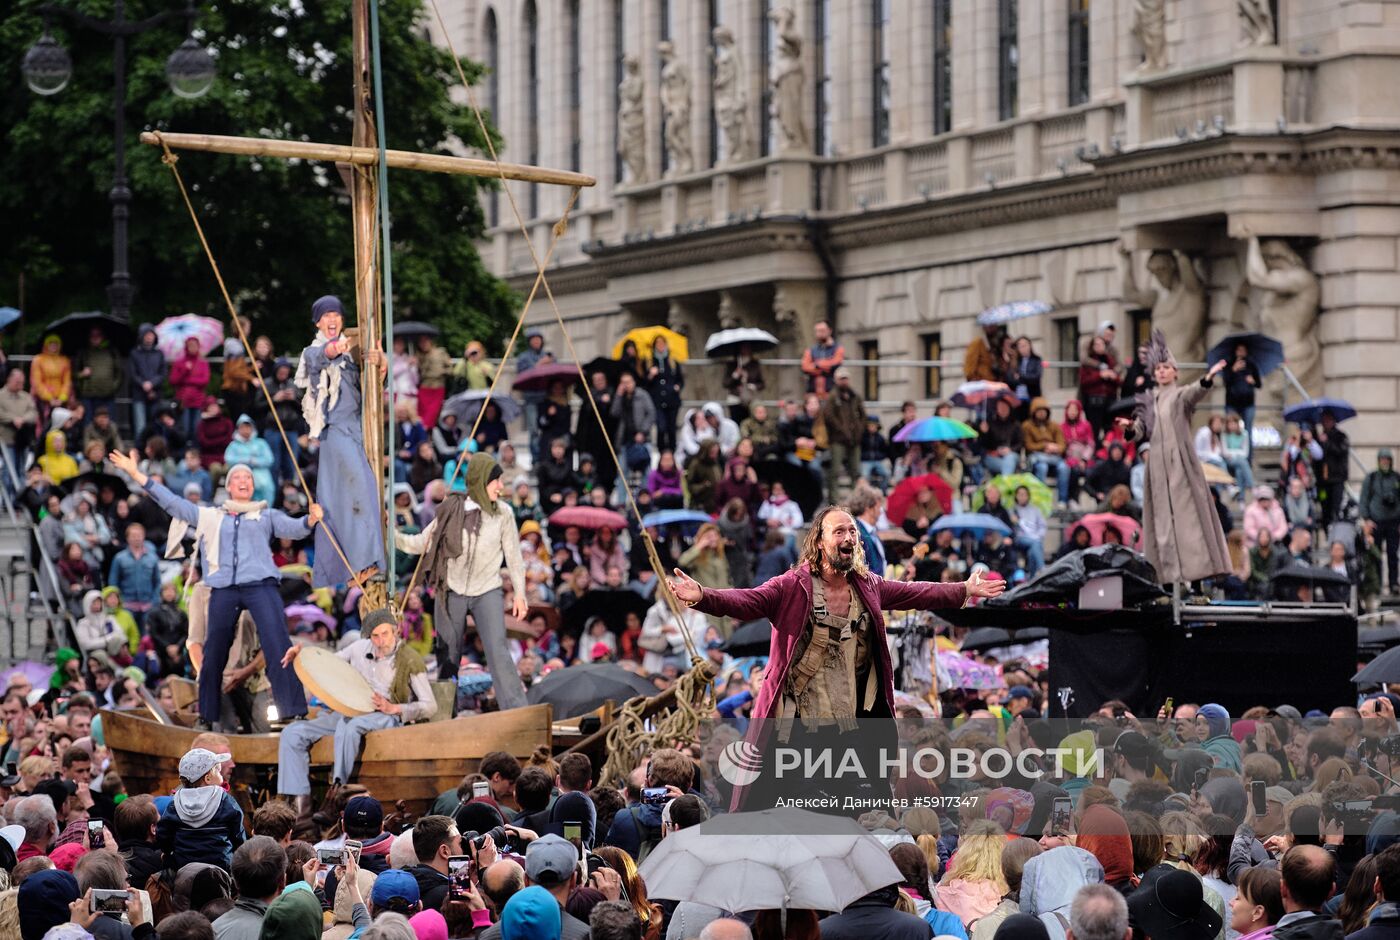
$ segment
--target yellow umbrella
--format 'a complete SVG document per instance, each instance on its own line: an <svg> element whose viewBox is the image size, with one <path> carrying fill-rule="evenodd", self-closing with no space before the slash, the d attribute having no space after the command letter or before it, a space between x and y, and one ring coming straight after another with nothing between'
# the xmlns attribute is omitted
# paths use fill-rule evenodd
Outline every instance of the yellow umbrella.
<svg viewBox="0 0 1400 940"><path fill-rule="evenodd" d="M686 337L664 326L654 325L632 329L627 332L613 348L613 359L621 358L623 347L628 340L634 341L637 345L640 359L650 358L652 345L657 336L664 338L668 343L670 356L678 362L685 362L688 358L688 341Z"/></svg>
<svg viewBox="0 0 1400 940"><path fill-rule="evenodd" d="M1213 463L1205 461L1200 462L1207 483L1213 485L1227 485L1235 482L1234 477L1224 469Z"/></svg>

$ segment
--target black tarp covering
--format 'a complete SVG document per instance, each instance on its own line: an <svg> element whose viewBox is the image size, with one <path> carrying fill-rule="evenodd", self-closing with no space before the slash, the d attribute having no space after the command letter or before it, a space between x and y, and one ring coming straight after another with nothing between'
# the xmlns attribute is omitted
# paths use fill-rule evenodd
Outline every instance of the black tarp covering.
<svg viewBox="0 0 1400 940"><path fill-rule="evenodd" d="M1003 608L1034 604L1077 603L1080 589L1091 579L1109 574L1120 574L1123 582L1123 601L1125 605L1133 606L1165 596L1165 592L1158 583L1155 570L1143 555L1121 545L1105 544L1074 552L1045 567L1031 580L980 606L991 608Z"/></svg>

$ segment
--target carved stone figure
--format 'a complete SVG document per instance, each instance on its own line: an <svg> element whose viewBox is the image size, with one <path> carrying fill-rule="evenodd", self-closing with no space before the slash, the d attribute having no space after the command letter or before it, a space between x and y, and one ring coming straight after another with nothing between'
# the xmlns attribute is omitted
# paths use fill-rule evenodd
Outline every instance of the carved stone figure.
<svg viewBox="0 0 1400 940"><path fill-rule="evenodd" d="M1245 274L1250 285L1264 291L1260 315L1262 329L1283 344L1286 365L1309 395L1316 397L1323 392L1321 351L1316 332L1320 293L1318 279L1306 266L1302 258L1282 239L1269 239L1262 242L1252 233L1249 237Z"/></svg>
<svg viewBox="0 0 1400 940"><path fill-rule="evenodd" d="M624 77L619 85L618 130L617 149L627 167L630 182L643 182L647 177L645 123L644 82L640 73L640 63L636 57L629 55L624 58Z"/></svg>
<svg viewBox="0 0 1400 940"><path fill-rule="evenodd" d="M661 98L665 122L664 143L668 158L667 176L687 175L693 171L693 156L690 129L691 101L688 69L677 59L672 43L663 40L658 47L662 63L661 76Z"/></svg>
<svg viewBox="0 0 1400 940"><path fill-rule="evenodd" d="M724 146L720 157L725 162L740 162L748 157L747 128L747 97L744 89L743 70L733 33L728 27L718 26L713 31L712 55L714 63L713 92L717 122L723 133Z"/></svg>
<svg viewBox="0 0 1400 940"><path fill-rule="evenodd" d="M1241 29L1240 46L1255 46L1272 45L1276 42L1274 20L1269 0L1237 0L1237 8Z"/></svg>
<svg viewBox="0 0 1400 940"><path fill-rule="evenodd" d="M1205 358L1205 331L1207 320L1207 301L1205 289L1191 259L1181 251L1156 250L1151 253L1146 266L1161 289L1138 288L1130 251L1120 243L1119 249L1123 259L1123 293L1125 301L1151 309L1151 321L1153 328L1161 330L1169 346L1181 356L1183 361L1200 362Z"/></svg>
<svg viewBox="0 0 1400 940"><path fill-rule="evenodd" d="M778 150L785 151L806 149L809 145L804 116L803 91L805 79L801 62L802 38L795 25L795 13L790 7L783 7L770 12L770 18L777 24L777 46L772 69L772 86L771 117L778 129Z"/></svg>
<svg viewBox="0 0 1400 940"><path fill-rule="evenodd" d="M1165 69L1168 65L1167 58L1165 19L1165 0L1135 0L1132 33L1143 48L1144 59L1139 69L1143 71L1156 71Z"/></svg>

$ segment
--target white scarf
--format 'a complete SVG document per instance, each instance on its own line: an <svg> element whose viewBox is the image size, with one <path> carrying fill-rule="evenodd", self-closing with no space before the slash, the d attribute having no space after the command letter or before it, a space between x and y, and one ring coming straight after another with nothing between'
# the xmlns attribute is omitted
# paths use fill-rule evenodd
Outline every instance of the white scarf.
<svg viewBox="0 0 1400 940"><path fill-rule="evenodd" d="M266 501L242 501L227 499L221 508L203 506L197 507L198 517L195 534L195 544L192 562L197 559L202 546L208 574L214 574L219 568L220 544L220 528L225 514L242 514L255 521L260 518L262 510L266 508ZM166 558L176 559L185 557L182 542L188 530L188 523L172 516L167 537Z"/></svg>
<svg viewBox="0 0 1400 940"><path fill-rule="evenodd" d="M312 386L303 351L294 379L294 385L306 390L302 402L303 419L307 422L310 438L319 439L324 431L326 414L335 408L338 401L342 364L329 362L320 373L316 387ZM310 348L321 348L330 342L329 337L319 330Z"/></svg>

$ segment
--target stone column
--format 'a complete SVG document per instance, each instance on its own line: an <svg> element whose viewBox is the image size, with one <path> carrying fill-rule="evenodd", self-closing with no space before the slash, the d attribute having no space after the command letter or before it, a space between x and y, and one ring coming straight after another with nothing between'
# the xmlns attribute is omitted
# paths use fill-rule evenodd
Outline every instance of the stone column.
<svg viewBox="0 0 1400 940"><path fill-rule="evenodd" d="M866 4L843 3L834 1L831 7L831 33L835 40L827 46L831 77L832 142L838 153L849 154L869 148L869 79L865 73L869 59L868 41L862 45L863 37L868 40L869 13Z"/></svg>
<svg viewBox="0 0 1400 940"><path fill-rule="evenodd" d="M890 28L887 37L887 52L890 62L890 142L904 144L929 136L931 124L931 71L932 65L931 8L927 3L896 3L892 4Z"/></svg>
<svg viewBox="0 0 1400 940"><path fill-rule="evenodd" d="M952 105L952 128L959 131L969 129L983 123L985 89L978 89L978 24L977 3L952 3L951 7ZM995 113L995 98L993 94L991 109L993 117Z"/></svg>
<svg viewBox="0 0 1400 940"><path fill-rule="evenodd" d="M662 137L662 125L663 115L660 98L660 76L661 66L657 46L661 39L658 0L631 0L628 7L629 14L635 10L637 15L629 15L626 22L629 35L628 51L636 51L641 63L641 72L645 85L645 105L647 132L647 159L649 172L653 180L661 178L664 145Z"/></svg>
<svg viewBox="0 0 1400 940"><path fill-rule="evenodd" d="M826 296L824 284L819 280L776 281L772 310L776 327L775 333L781 341L777 351L773 355L777 358L800 358L804 349L811 344L813 327L817 321L826 317ZM775 397L789 397L800 396L806 391L806 377L797 367L767 370L768 393ZM840 326L838 322L836 336L840 337Z"/></svg>
<svg viewBox="0 0 1400 940"><path fill-rule="evenodd" d="M1091 100L1097 101L1116 96L1119 88L1120 76L1124 71L1121 59L1124 45L1130 45L1127 31L1131 26L1131 19L1125 26L1122 22L1122 12L1116 4L1092 3L1090 7L1090 40L1089 47Z"/></svg>
<svg viewBox="0 0 1400 940"><path fill-rule="evenodd" d="M1057 34L1062 44L1065 38L1066 26L1062 4L1019 3L1018 8L1019 89L1018 94L1018 116L1028 116L1064 107L1067 64L1063 49L1057 57L1054 47Z"/></svg>

